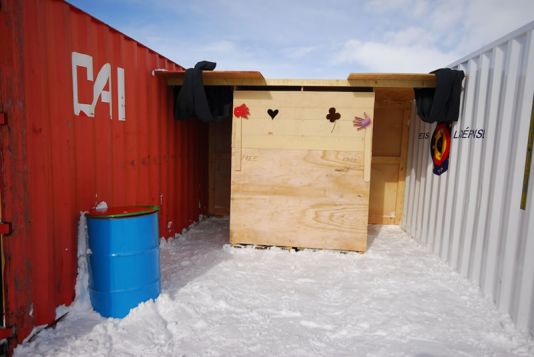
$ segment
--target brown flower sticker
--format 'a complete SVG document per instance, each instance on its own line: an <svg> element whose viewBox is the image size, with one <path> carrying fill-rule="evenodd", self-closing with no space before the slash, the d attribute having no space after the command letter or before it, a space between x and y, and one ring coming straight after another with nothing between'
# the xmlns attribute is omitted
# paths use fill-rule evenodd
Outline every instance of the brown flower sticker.
<svg viewBox="0 0 534 357"><path fill-rule="evenodd" d="M341 115L340 113L336 113L336 109L335 107L331 107L329 110L329 114L326 115L326 118L332 123L333 123L337 120L340 119Z"/></svg>
<svg viewBox="0 0 534 357"><path fill-rule="evenodd" d="M340 113L336 113L336 109L335 107L331 107L330 109L329 107L329 114L326 115L327 121L328 119L331 123L335 123L334 124L332 128L331 132L332 134L334 130L336 125L336 121L341 118L341 114Z"/></svg>

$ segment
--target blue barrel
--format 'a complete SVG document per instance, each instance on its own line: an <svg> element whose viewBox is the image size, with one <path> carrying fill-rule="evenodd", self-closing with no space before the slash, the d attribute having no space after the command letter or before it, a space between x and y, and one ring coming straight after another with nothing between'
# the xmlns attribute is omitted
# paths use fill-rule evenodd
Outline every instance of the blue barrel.
<svg viewBox="0 0 534 357"><path fill-rule="evenodd" d="M159 207L151 206L125 207L110 208L103 211L92 210L87 216L90 254L89 259L89 289L91 302L94 309L105 317L121 318L126 316L132 308L136 307L141 302L157 298L160 292L160 268L158 214Z"/></svg>

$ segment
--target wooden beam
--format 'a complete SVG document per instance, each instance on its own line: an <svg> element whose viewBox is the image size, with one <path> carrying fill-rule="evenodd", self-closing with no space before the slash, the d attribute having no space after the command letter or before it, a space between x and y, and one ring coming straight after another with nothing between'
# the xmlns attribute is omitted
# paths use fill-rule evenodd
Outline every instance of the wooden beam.
<svg viewBox="0 0 534 357"><path fill-rule="evenodd" d="M376 88L381 87L416 88L435 87L435 75L431 74L390 74L373 73L363 74L351 73L347 79L267 79L258 71L205 71L203 74L203 80L205 85L219 86L265 86L320 87L359 87ZM183 71L178 72L159 70L155 70L154 74L160 77L166 78L168 85L175 86L182 85L185 74Z"/></svg>
<svg viewBox="0 0 534 357"><path fill-rule="evenodd" d="M414 103L407 102L403 114L403 126L402 133L401 154L399 162L399 173L398 177L397 198L396 207L395 224L399 225L401 221L403 213L404 205L405 183L405 174L408 151L409 139L409 130L410 120L415 114L416 108Z"/></svg>
<svg viewBox="0 0 534 357"><path fill-rule="evenodd" d="M260 71L203 71L203 81L205 85L237 85L241 82L249 82L251 81L260 85L264 83L265 79ZM169 85L181 85L185 76L185 71L175 71L155 70L154 74L160 77L166 78Z"/></svg>
<svg viewBox="0 0 534 357"><path fill-rule="evenodd" d="M436 86L436 79L434 74L404 73L350 73L347 79L352 82L367 83L369 87L400 87L423 88L432 88Z"/></svg>

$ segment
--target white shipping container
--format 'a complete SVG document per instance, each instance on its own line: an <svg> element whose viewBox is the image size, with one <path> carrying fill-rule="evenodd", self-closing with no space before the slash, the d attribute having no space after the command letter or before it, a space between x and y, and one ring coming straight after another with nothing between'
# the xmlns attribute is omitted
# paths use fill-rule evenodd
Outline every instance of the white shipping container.
<svg viewBox="0 0 534 357"><path fill-rule="evenodd" d="M467 77L463 84L459 121L452 128L452 140L448 171L440 176L433 174L430 153L430 138L436 124L428 125L415 117L411 125L404 214L402 226L411 236L443 259L452 267L480 287L484 294L491 298L501 311L508 313L520 329L534 335L534 217L534 166L526 164L529 130L533 131L534 69L534 21L509 35L454 63L449 67L465 71ZM531 172L528 186L524 186L525 171ZM526 206L521 207L522 197L526 193ZM427 138L420 133L430 133Z"/></svg>

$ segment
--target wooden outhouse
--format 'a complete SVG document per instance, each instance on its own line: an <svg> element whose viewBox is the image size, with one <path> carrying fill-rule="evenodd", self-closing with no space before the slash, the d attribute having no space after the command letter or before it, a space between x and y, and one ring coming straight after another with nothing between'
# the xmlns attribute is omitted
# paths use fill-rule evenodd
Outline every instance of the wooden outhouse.
<svg viewBox="0 0 534 357"><path fill-rule="evenodd" d="M345 80L267 80L258 72L204 72L204 85L233 86L233 121L210 124L209 195L209 213L217 215L230 214L230 243L235 244L247 244L359 251L364 252L367 248L367 224L398 224L402 214L404 191L404 171L407 154L408 126L413 113L413 87L435 87L435 76L424 74L352 74ZM363 118L367 113L372 119L372 125L359 129L352 124L355 117ZM182 84L183 75L175 73L161 73L172 86Z"/></svg>

